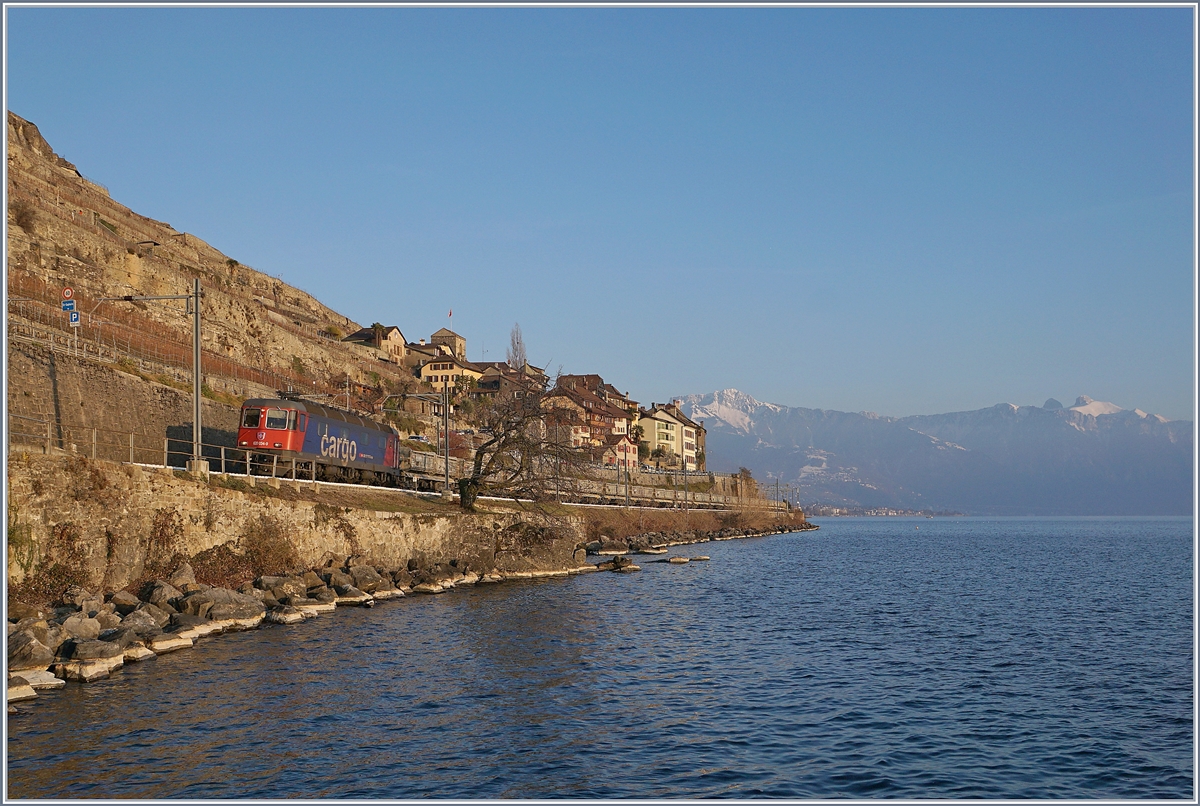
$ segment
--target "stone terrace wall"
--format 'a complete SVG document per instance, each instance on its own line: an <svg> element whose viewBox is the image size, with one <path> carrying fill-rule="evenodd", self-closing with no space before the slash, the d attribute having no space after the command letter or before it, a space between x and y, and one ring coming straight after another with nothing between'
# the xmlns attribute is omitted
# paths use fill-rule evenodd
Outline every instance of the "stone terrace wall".
<svg viewBox="0 0 1200 806"><path fill-rule="evenodd" d="M239 554L246 552L265 517L295 546L302 566L317 565L325 554L358 555L368 564L399 568L412 560L421 568L457 560L475 569L507 572L568 570L582 563L582 525L569 521L537 524L515 514L413 514L340 508L309 502L268 498L208 484L168 469L154 470L69 456L14 453L8 463L9 504L8 583L13 586L57 564L71 565L77 582L90 590L119 590L139 579L150 564L165 563L178 554L188 558L223 544Z"/></svg>
<svg viewBox="0 0 1200 806"><path fill-rule="evenodd" d="M41 345L10 341L8 355L8 405L10 413L57 422L72 434L55 433L56 447L65 447L60 440L65 436L70 440L91 439L83 430L96 428L128 435L131 431L138 435L137 444L157 451L160 462L163 437L191 441L193 400L190 393L119 371L111 365L54 352ZM203 442L215 445L236 445L238 409L205 399L202 403ZM89 453L88 443L77 445L80 452ZM20 422L14 422L14 430L20 431ZM138 461L148 461L149 457L144 455Z"/></svg>

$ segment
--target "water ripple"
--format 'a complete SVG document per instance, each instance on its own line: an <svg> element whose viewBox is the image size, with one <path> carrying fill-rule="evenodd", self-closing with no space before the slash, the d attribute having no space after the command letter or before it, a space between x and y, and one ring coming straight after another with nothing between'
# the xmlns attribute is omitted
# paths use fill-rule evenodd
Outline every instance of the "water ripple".
<svg viewBox="0 0 1200 806"><path fill-rule="evenodd" d="M531 581L387 603L374 610L345 610L299 625L229 635L121 671L106 681L45 694L9 721L9 797L277 798L812 797L843 798L1186 798L1192 796L1191 522L1185 519L935 520L914 536L910 521L827 521L820 532L705 545L710 563L676 566L646 563L642 573Z"/></svg>

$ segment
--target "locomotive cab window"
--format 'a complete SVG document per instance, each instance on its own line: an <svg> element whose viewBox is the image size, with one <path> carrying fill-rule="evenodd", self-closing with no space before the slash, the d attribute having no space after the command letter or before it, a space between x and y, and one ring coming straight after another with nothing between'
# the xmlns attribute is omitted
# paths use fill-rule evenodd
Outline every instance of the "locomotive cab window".
<svg viewBox="0 0 1200 806"><path fill-rule="evenodd" d="M298 425L297 427L299 431L306 431L306 414L300 413L298 420Z"/></svg>
<svg viewBox="0 0 1200 806"><path fill-rule="evenodd" d="M258 407L244 410L242 427L255 429L259 427L262 412Z"/></svg>
<svg viewBox="0 0 1200 806"><path fill-rule="evenodd" d="M266 429L286 429L288 421L288 413L281 409L272 408L266 411Z"/></svg>
<svg viewBox="0 0 1200 806"><path fill-rule="evenodd" d="M293 431L297 429L297 412L294 410L288 410L288 430L293 430Z"/></svg>

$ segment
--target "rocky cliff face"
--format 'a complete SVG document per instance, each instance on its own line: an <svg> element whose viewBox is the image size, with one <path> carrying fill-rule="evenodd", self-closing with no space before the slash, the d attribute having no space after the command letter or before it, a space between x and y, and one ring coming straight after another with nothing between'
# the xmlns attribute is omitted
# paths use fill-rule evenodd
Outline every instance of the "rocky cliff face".
<svg viewBox="0 0 1200 806"><path fill-rule="evenodd" d="M78 309L85 314L84 338L148 340L181 344L190 357L191 325L181 302L161 303L97 302L102 296L188 294L196 277L203 285L203 343L208 374L224 373L220 360L286 374L299 385L336 386L348 372L355 381L370 382L370 372L403 375L382 362L365 360L321 331L346 334L360 326L304 292L241 263L189 233L139 214L112 199L106 189L84 178L72 163L54 153L35 125L8 113L8 261L10 297L26 301L9 305L9 317L51 323L63 330L63 315L58 310L59 294L64 285L75 289Z"/></svg>

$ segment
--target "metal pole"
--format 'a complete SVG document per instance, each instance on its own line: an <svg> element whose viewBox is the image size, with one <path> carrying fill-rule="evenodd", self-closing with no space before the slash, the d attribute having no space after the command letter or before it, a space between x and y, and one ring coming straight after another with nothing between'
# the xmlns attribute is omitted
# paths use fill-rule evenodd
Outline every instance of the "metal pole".
<svg viewBox="0 0 1200 806"><path fill-rule="evenodd" d="M450 471L449 420L449 402L448 381L443 381L443 423L445 463L445 490L449 495L450 489Z"/></svg>
<svg viewBox="0 0 1200 806"><path fill-rule="evenodd" d="M130 464L134 463L134 432L131 431L130 438Z"/></svg>
<svg viewBox="0 0 1200 806"><path fill-rule="evenodd" d="M685 456L684 463L684 519L685 529L687 528L690 506L696 503L696 496L693 495L690 503L688 496L689 473Z"/></svg>
<svg viewBox="0 0 1200 806"><path fill-rule="evenodd" d="M96 460L97 456L97 432L96 428L92 428L92 461Z"/></svg>
<svg viewBox="0 0 1200 806"><path fill-rule="evenodd" d="M226 473L226 450L223 445L220 450L221 468L222 474Z"/></svg>
<svg viewBox="0 0 1200 806"><path fill-rule="evenodd" d="M625 484L625 506L627 509L630 505L630 469L628 465L627 455L626 453L625 468L624 466Z"/></svg>
<svg viewBox="0 0 1200 806"><path fill-rule="evenodd" d="M200 314L201 286L199 278L195 278L193 289L193 370L194 404L193 454L192 459L201 460L201 436L202 432L201 409L201 321Z"/></svg>
<svg viewBox="0 0 1200 806"><path fill-rule="evenodd" d="M169 466L169 438L164 438L164 459L163 466L165 467Z"/></svg>

